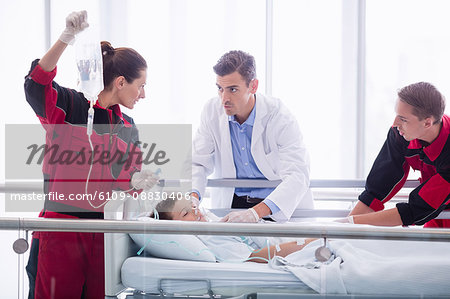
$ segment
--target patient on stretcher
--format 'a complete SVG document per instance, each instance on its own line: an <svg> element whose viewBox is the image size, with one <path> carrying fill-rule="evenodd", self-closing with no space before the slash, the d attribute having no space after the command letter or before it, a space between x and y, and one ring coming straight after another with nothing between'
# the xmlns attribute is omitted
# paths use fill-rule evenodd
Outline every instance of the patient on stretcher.
<svg viewBox="0 0 450 299"><path fill-rule="evenodd" d="M450 270L450 259L442 257L442 252L449 252L449 242L400 241L361 239L337 240L327 241L327 248L333 253L325 262L321 262L316 255L317 249L324 248L322 239L314 241L310 239L285 241L273 238L251 237L188 235L175 235L186 237L184 243L179 239L173 239L174 235L142 234L143 238L142 248L159 247L165 253L169 251L180 253L178 257L161 256L148 252L151 256L164 259L209 262L244 262L248 261L265 263L269 261L270 271L277 270L287 271L316 292L326 294L363 294L375 295L388 293L390 295L432 295L447 296L450 292L448 281ZM209 212L193 208L190 201L168 199L157 204L154 218L183 221L209 221L215 216ZM196 258L206 250L213 259ZM149 218L148 214L140 221L159 221ZM187 245L200 242L203 248ZM153 236L164 236L166 240L157 239L153 240ZM199 267L203 267L202 263L198 263ZM190 250L189 254L180 254L185 253Z"/></svg>
<svg viewBox="0 0 450 299"><path fill-rule="evenodd" d="M284 257L292 253L300 250L309 243L316 239L301 239L285 238L263 237L250 237L207 235L196 235L216 257L218 262L242 262L249 261L261 263L266 263L275 256L279 256ZM158 203L155 208L156 212L152 216L157 219L164 220L197 221L205 222L210 221L218 221L219 217L205 209L194 207L190 200L178 200L169 198Z"/></svg>

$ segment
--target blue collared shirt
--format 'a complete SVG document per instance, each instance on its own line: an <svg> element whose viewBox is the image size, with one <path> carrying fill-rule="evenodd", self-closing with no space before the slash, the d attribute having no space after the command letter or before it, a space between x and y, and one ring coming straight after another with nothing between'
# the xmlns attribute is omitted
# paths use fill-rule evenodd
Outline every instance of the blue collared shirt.
<svg viewBox="0 0 450 299"><path fill-rule="evenodd" d="M256 105L255 105L246 121L242 124L240 124L236 121L234 116L228 116L231 140L232 149L236 173L236 178L241 179L267 179L258 168L251 153L251 147L252 133L256 112ZM247 195L253 198L266 198L275 188L235 188L235 194L239 196L243 196ZM268 206L273 214L280 210L278 206L269 199L265 199L263 202Z"/></svg>

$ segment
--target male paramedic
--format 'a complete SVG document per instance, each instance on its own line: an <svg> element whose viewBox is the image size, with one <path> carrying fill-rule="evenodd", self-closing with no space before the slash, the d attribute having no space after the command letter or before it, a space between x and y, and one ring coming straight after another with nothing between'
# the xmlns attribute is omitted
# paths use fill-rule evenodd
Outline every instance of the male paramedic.
<svg viewBox="0 0 450 299"><path fill-rule="evenodd" d="M212 174L214 178L226 178L282 180L276 188L213 188L211 195L212 208L235 208L244 210L231 212L220 220L226 222L258 222L260 218L268 216L277 221L288 221L296 208L313 209L312 193L309 188L309 158L297 121L279 99L257 93L258 85L254 57L242 51L230 51L222 56L213 68L217 76L216 83L218 90L218 97L213 98L207 102L201 115L201 121L193 141L192 170L192 185L194 192L190 195L201 200L204 195L208 176Z"/></svg>
<svg viewBox="0 0 450 299"><path fill-rule="evenodd" d="M420 82L402 88L398 93L398 99L396 105L396 117L385 142L367 178L365 190L359 197L359 201L350 214L347 220L354 223L390 226L405 225L421 225L425 223L425 227L450 227L450 219L435 219L441 211L448 207L450 190L450 116L444 115L445 105L445 98L432 84ZM410 193L408 202L398 203L395 208L384 210L384 204L392 198L402 187L407 179L410 168L421 171L420 185Z"/></svg>

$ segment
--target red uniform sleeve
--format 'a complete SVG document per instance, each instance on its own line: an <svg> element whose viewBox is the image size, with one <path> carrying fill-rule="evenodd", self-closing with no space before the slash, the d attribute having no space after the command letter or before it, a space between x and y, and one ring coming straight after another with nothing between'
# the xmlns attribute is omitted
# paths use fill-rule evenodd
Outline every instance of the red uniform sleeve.
<svg viewBox="0 0 450 299"><path fill-rule="evenodd" d="M384 210L384 204L392 198L403 186L408 176L410 166L405 159L405 152L409 143L402 137L398 133L394 128L391 128L387 138L374 163L366 181L365 191L359 196L359 200L371 208L375 211Z"/></svg>
<svg viewBox="0 0 450 299"><path fill-rule="evenodd" d="M24 87L26 99L39 118L42 124L63 124L66 122L77 124L82 123L86 123L86 118L88 105L86 100L82 94L74 90L59 86L53 79L56 75L57 67L49 73L43 70L36 59L32 64L29 72L25 79ZM71 112L76 110L76 114Z"/></svg>

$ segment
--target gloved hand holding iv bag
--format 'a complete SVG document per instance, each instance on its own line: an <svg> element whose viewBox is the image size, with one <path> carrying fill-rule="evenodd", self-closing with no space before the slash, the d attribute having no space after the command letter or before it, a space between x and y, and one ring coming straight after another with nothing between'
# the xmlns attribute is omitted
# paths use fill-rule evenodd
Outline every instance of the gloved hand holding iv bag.
<svg viewBox="0 0 450 299"><path fill-rule="evenodd" d="M66 17L66 27L64 31L62 33L58 39L65 43L72 45L74 41L75 37L75 35L82 31L90 25L87 22L87 12L85 11L80 11L78 12L73 12Z"/></svg>

